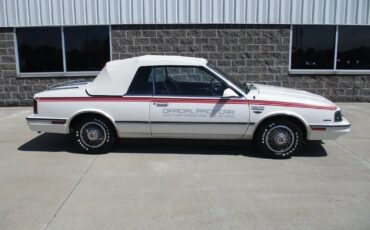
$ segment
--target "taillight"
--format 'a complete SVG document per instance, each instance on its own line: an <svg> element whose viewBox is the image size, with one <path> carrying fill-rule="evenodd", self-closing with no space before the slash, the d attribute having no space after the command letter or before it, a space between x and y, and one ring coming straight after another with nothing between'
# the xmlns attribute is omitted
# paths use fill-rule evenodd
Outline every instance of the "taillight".
<svg viewBox="0 0 370 230"><path fill-rule="evenodd" d="M38 113L37 102L37 100L35 99L33 99L33 113L36 114Z"/></svg>

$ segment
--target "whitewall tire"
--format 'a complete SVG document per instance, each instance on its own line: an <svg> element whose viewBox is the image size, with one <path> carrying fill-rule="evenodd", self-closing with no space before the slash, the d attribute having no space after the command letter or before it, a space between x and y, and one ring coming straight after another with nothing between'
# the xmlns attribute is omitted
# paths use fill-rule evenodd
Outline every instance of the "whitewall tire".
<svg viewBox="0 0 370 230"><path fill-rule="evenodd" d="M255 136L254 141L259 151L264 154L270 157L274 158L278 158L282 159L289 158L300 148L302 141L302 131L297 124L287 119L283 119L279 120L275 119L276 120L269 120L261 125L256 132Z"/></svg>

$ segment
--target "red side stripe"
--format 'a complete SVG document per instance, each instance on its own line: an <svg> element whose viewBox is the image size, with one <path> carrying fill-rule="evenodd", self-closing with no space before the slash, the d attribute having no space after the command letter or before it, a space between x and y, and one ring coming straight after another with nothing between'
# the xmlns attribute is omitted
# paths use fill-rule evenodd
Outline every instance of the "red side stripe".
<svg viewBox="0 0 370 230"><path fill-rule="evenodd" d="M227 99L207 99L173 98L162 98L140 97L45 97L36 99L40 102L103 102L157 102L180 103L207 103L214 104L218 103L225 104L249 104L254 105L277 106L287 107L304 108L316 109L329 110L335 110L337 106L328 106L308 104L302 103L286 102L276 101L254 100Z"/></svg>
<svg viewBox="0 0 370 230"><path fill-rule="evenodd" d="M316 105L301 103L288 102L272 101L255 100L251 100L250 102L249 100L249 104L257 105L261 105L280 106L287 107L306 108L317 109L330 110L335 110L336 108L336 106L328 106Z"/></svg>
<svg viewBox="0 0 370 230"><path fill-rule="evenodd" d="M84 102L86 101L91 102L89 101L95 102L99 102L103 101L108 102L117 102L122 101L131 102L150 102L152 98L148 97L45 97L43 98L38 98L39 103L40 102Z"/></svg>
<svg viewBox="0 0 370 230"><path fill-rule="evenodd" d="M38 98L38 102L88 102L86 101L99 102L103 101L112 102L118 102L122 101L127 102L162 102L183 103L214 103L237 104L246 104L249 102L245 100L225 99L198 99L176 98L161 98L139 97L45 97L43 98Z"/></svg>

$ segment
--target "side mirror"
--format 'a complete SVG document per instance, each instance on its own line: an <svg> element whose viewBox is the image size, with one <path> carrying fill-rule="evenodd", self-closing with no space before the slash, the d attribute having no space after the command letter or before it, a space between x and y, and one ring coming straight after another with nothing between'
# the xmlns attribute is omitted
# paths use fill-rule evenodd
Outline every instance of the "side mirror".
<svg viewBox="0 0 370 230"><path fill-rule="evenodd" d="M239 97L239 96L236 92L229 88L228 88L224 90L223 94L223 98L228 98Z"/></svg>

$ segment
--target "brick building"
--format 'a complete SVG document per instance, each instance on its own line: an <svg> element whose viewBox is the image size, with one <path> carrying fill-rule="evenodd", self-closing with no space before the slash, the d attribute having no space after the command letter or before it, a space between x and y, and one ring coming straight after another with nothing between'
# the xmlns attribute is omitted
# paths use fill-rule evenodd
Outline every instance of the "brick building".
<svg viewBox="0 0 370 230"><path fill-rule="evenodd" d="M148 54L177 55L203 57L242 81L255 82L307 90L324 96L335 101L370 101L370 0L173 0L50 0L46 1L0 0L0 106L10 106L31 105L33 93L45 90L48 86L62 82L81 79L92 79L107 61Z"/></svg>

